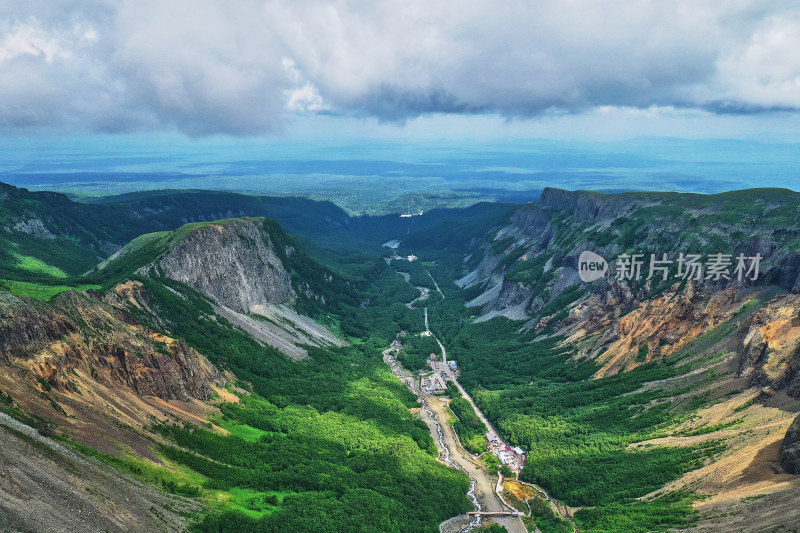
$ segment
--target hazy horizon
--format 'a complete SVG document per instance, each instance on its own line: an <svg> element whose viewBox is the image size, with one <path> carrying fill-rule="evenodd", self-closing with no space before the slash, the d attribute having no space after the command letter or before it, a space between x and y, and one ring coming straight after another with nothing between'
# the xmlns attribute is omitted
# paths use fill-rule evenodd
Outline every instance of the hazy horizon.
<svg viewBox="0 0 800 533"><path fill-rule="evenodd" d="M158 143L149 138L87 136L83 138L28 139L0 147L2 181L33 190L51 190L69 193L78 198L160 189L206 189L281 196L295 195L330 200L352 213L376 214L402 211L414 203L427 207L465 206L482 200L517 202L532 201L545 186L606 192L667 190L681 192L712 193L756 187L800 188L800 146L794 143L763 142L751 139L694 139L643 137L602 142L546 139L519 139L508 141L437 141L413 142L397 139L369 142L344 141L311 143L289 137L266 139L186 139L179 136L163 136Z"/></svg>
<svg viewBox="0 0 800 533"><path fill-rule="evenodd" d="M424 193L470 197L474 189L524 192L551 186L600 190L664 190L712 192L758 186L799 188L800 64L797 60L800 8L796 3L719 2L546 2L500 6L482 0L455 8L450 2L326 2L244 1L233 6L219 0L154 2L74 0L61 2L0 3L0 179L18 185L91 196L164 187L217 189L330 198L350 208L347 189L397 197Z"/></svg>

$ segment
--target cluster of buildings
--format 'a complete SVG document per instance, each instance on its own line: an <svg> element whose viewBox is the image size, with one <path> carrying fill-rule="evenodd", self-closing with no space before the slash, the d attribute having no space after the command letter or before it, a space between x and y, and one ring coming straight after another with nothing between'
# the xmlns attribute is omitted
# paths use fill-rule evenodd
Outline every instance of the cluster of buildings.
<svg viewBox="0 0 800 533"><path fill-rule="evenodd" d="M461 373L455 360L439 361L437 354L431 353L426 362L427 366L435 371L421 380L422 389L429 394L443 393L447 388L447 375L452 379ZM515 474L520 472L523 468L525 463L525 451L519 447L509 447L490 427L486 437L488 450L500 460L502 464L507 465Z"/></svg>
<svg viewBox="0 0 800 533"><path fill-rule="evenodd" d="M431 353L429 357L426 361L426 365L430 368L434 369L434 373L427 377L422 378L421 384L424 391L430 394L434 394L444 392L447 387L446 378L440 373L436 369L437 358L436 354Z"/></svg>
<svg viewBox="0 0 800 533"><path fill-rule="evenodd" d="M503 441L490 435L487 438L487 444L489 451L495 455L500 460L502 464L507 465L515 474L520 472L524 466L525 462L525 453L523 449L517 446L512 448L508 447Z"/></svg>
<svg viewBox="0 0 800 533"><path fill-rule="evenodd" d="M421 384L424 391L429 394L433 394L440 393L445 391L447 387L446 382L442 376L437 373L435 373L430 376L422 379Z"/></svg>

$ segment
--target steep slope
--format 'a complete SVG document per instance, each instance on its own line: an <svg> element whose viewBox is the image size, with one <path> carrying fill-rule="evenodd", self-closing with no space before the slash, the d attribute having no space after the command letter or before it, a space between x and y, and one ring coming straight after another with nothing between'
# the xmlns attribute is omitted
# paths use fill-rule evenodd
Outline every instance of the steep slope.
<svg viewBox="0 0 800 533"><path fill-rule="evenodd" d="M749 299L773 286L777 290L800 290L800 232L795 223L800 215L800 193L765 189L713 195L680 195L672 193L630 193L611 195L581 191L575 192L546 188L539 202L519 209L512 215L509 225L495 232L466 265L472 269L458 283L464 287L482 287L483 293L468 304L478 309L479 321L498 316L531 320L529 327L588 335L603 331L602 341L595 345L592 356L606 351L603 374L634 366L641 346L648 345L646 360L671 353L732 314ZM699 254L705 261L711 253L730 254L732 265L729 269L729 279L703 276L699 279L677 277L679 254ZM609 274L593 283L583 283L578 276L578 258L583 251L592 251L609 261ZM642 254L641 279L619 279L616 259L623 254ZM738 253L747 257L762 256L757 280L732 275ZM658 271L648 280L650 255L660 258L666 253L669 261L667 279Z"/></svg>
<svg viewBox="0 0 800 533"><path fill-rule="evenodd" d="M91 273L88 278L107 285L131 275L169 279L197 290L214 303L216 312L260 340L293 357L301 358L308 355L304 346L336 346L344 343L324 327L297 311L313 312L325 304L326 298L343 298L340 279L306 255L297 251L291 240L275 222L262 218L241 218L185 225L174 231L143 235L130 243Z"/></svg>
<svg viewBox="0 0 800 533"><path fill-rule="evenodd" d="M48 438L41 436L29 427L4 414L0 414L0 437L3 443L0 454L0 527L4 531L41 531L71 533L146 531L181 531L187 526L186 515L195 512L199 506L189 499L166 494L151 486L144 485L95 460L83 457Z"/></svg>
<svg viewBox="0 0 800 533"><path fill-rule="evenodd" d="M46 302L0 292L3 371L0 375L0 409L82 451L169 492L190 496L195 504L185 522L168 524L171 531L194 521L203 532L221 529L279 531L366 530L435 532L440 522L469 509L467 476L438 462L431 434L415 412L416 400L382 363L375 339L347 346L307 315L339 321L332 311L352 313L362 310L353 286L360 282L359 291L378 293L381 258L370 256L361 281L344 279L296 249L278 226L265 219L241 219L197 224L138 238L91 275L102 289L84 292L67 291ZM24 469L41 467L65 480L45 485L35 495L44 504L34 507L38 523L50 523L66 502L91 513L90 503L72 497L71 488L93 485L37 459L26 463ZM396 335L395 324L384 318L386 304L366 309ZM303 358L270 342L277 336L303 351ZM20 524L18 503L8 507L9 524ZM155 530L141 517L137 517L131 530ZM98 495L114 490L115 481L103 479ZM225 285L227 277L241 277L241 282ZM90 519L87 525L115 529ZM5 494L6 482L0 477L0 494ZM14 475L36 478L25 471Z"/></svg>
<svg viewBox="0 0 800 533"><path fill-rule="evenodd" d="M276 232L270 232L265 220L234 219L205 225L192 230L172 245L168 252L153 263L138 270L142 274L158 274L186 284L205 294L220 304L240 313L249 313L257 306L264 306L271 303L282 303L295 297L290 275L285 264L293 250L287 246Z"/></svg>
<svg viewBox="0 0 800 533"><path fill-rule="evenodd" d="M149 456L148 444L137 432L151 423L151 417L165 418L159 411L163 401L209 400L215 388L224 384L224 378L208 360L181 340L163 335L141 324L127 312L114 304L120 297L116 292L106 296L69 291L55 298L50 305L29 298L0 293L0 358L6 366L0 376L0 388L9 399L7 403L29 416L61 427L77 438L107 452L118 452L120 444ZM139 286L133 285L130 289L138 292Z"/></svg>
<svg viewBox="0 0 800 533"><path fill-rule="evenodd" d="M485 413L509 441L530 451L522 479L540 483L557 499L575 507L589 506L575 516L580 528L599 532L611 524L627 523L644 531L689 526L699 520L698 530L745 529L742 523L718 518L732 512L752 513L760 527L782 527L797 517L790 504L800 495L800 479L790 472L795 436L789 429L800 408L798 373L800 366L800 228L800 193L763 189L712 195L686 195L671 193L629 193L613 195L545 189L540 202L520 208L502 226L467 244L458 263L449 264L468 309L456 323L444 302L431 310L432 329L448 346L448 355L458 360L463 381ZM579 273L579 256L588 250L607 260L608 270L593 281L583 282ZM704 267L701 276L678 276L679 254L698 254ZM737 256L760 256L759 275L737 277L734 271ZM642 253L641 277L623 275L618 258ZM711 254L730 254L728 277L709 275ZM659 270L648 280L650 254L670 259L664 280ZM422 260L446 260L448 254L420 256ZM700 500L686 500L683 494L700 494ZM775 506L756 503L763 498ZM662 515L662 522L648 520Z"/></svg>
<svg viewBox="0 0 800 533"><path fill-rule="evenodd" d="M800 397L800 295L790 294L776 297L746 320L736 334L740 341L737 351L740 355L739 367L738 371L740 376L749 379L752 386L769 386L777 390L785 390L791 397Z"/></svg>

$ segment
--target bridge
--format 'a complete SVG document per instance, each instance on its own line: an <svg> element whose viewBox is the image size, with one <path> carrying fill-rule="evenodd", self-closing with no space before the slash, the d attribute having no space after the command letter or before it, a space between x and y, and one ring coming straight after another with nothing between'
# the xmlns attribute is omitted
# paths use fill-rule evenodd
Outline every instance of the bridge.
<svg viewBox="0 0 800 533"><path fill-rule="evenodd" d="M468 515L495 516L511 516L516 517L523 516L523 513L517 511L511 512L513 511L499 511L485 512L471 511L467 513Z"/></svg>

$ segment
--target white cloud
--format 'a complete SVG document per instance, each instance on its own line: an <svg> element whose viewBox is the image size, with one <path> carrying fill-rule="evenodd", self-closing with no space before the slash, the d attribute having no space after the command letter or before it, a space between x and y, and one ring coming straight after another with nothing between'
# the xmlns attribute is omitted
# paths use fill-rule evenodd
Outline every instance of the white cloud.
<svg viewBox="0 0 800 533"><path fill-rule="evenodd" d="M29 2L0 1L0 42L0 125L11 128L82 126L94 130L176 129L191 135L222 133L245 135L279 130L293 113L336 113L398 121L431 113L497 113L510 117L529 117L615 108L639 109L651 114L660 109L703 109L736 113L775 108L800 110L800 7L796 2L677 0L671 2L631 0L608 1L580 0L499 3L486 0L386 0L378 3L355 0L85 0L33 0Z"/></svg>
<svg viewBox="0 0 800 533"><path fill-rule="evenodd" d="M0 64L5 63L23 56L41 57L45 63L51 63L57 59L69 58L71 54L67 48L68 44L56 35L51 34L41 28L35 19L25 23L15 23L0 42Z"/></svg>
<svg viewBox="0 0 800 533"><path fill-rule="evenodd" d="M721 57L718 63L718 83L716 87L730 105L752 106L757 107L800 108L800 36L800 16L788 17L774 17L767 18L742 45Z"/></svg>
<svg viewBox="0 0 800 533"><path fill-rule="evenodd" d="M284 57L281 62L282 65L288 74L295 87L284 92L286 103L286 109L293 112L302 113L317 113L330 110L325 104L317 89L312 83L307 81L303 75L297 67L295 62L289 58Z"/></svg>

